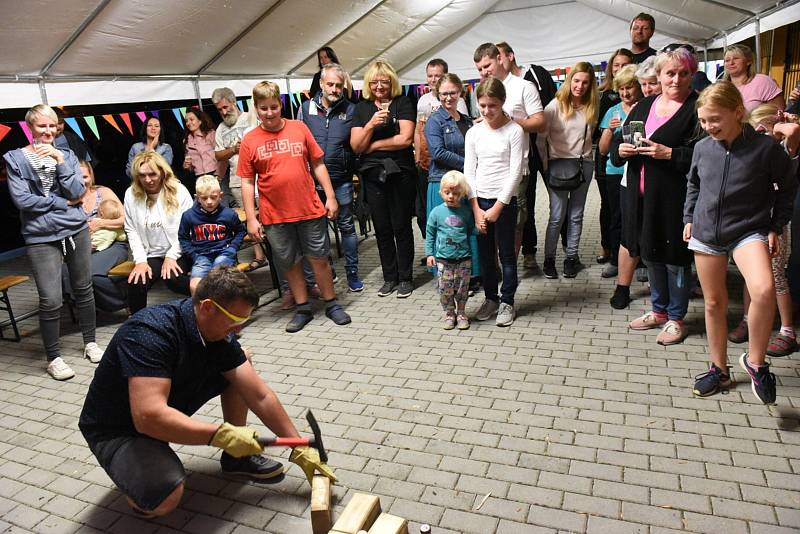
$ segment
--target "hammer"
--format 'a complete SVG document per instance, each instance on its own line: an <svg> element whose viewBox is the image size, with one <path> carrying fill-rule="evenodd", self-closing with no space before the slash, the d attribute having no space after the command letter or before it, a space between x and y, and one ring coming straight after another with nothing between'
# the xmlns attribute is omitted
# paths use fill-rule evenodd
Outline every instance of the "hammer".
<svg viewBox="0 0 800 534"><path fill-rule="evenodd" d="M320 458L323 462L327 463L328 458L322 441L320 428L311 410L307 410L306 418L314 436L313 438L303 437L298 438L278 437L259 437L257 442L264 447L291 447L306 446L315 448L318 450Z"/></svg>

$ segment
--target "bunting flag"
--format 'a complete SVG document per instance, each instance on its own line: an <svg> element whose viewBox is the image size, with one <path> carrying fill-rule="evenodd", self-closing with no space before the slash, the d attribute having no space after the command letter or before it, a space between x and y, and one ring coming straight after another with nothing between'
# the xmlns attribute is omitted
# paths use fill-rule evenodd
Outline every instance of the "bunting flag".
<svg viewBox="0 0 800 534"><path fill-rule="evenodd" d="M237 107L241 110L239 111L244 112L243 104L242 101L238 100L236 101Z"/></svg>
<svg viewBox="0 0 800 534"><path fill-rule="evenodd" d="M179 108L173 108L172 111L178 123L183 130L184 127L184 121Z"/></svg>
<svg viewBox="0 0 800 534"><path fill-rule="evenodd" d="M254 101L252 97L248 99L247 98L248 111L254 111Z"/></svg>
<svg viewBox="0 0 800 534"><path fill-rule="evenodd" d="M136 116L140 119L140 121L144 123L146 121L147 117L145 113L146 112L140 111L138 112L136 112Z"/></svg>
<svg viewBox="0 0 800 534"><path fill-rule="evenodd" d="M72 117L65 117L65 121L78 136L85 142L85 138L80 128L76 118Z"/></svg>
<svg viewBox="0 0 800 534"><path fill-rule="evenodd" d="M26 122L24 121L19 121L19 124L25 134L27 139L29 143L32 143L33 139L32 133L31 132Z"/></svg>
<svg viewBox="0 0 800 534"><path fill-rule="evenodd" d="M0 125L0 142L11 130L11 128L5 125L1 124Z"/></svg>
<svg viewBox="0 0 800 534"><path fill-rule="evenodd" d="M159 110L151 110L150 112L154 118L159 118Z"/></svg>
<svg viewBox="0 0 800 534"><path fill-rule="evenodd" d="M100 137L96 123L95 117L93 116L85 116L84 119L91 130L94 134L97 139L100 140Z"/></svg>
<svg viewBox="0 0 800 534"><path fill-rule="evenodd" d="M131 135L133 135L132 125L131 122L129 113L120 113L120 117L126 126Z"/></svg>
<svg viewBox="0 0 800 534"><path fill-rule="evenodd" d="M121 134L123 134L122 130L119 127L111 114L105 114L101 116L110 124Z"/></svg>
<svg viewBox="0 0 800 534"><path fill-rule="evenodd" d="M185 118L187 108L186 107L183 107L179 108L182 117Z"/></svg>

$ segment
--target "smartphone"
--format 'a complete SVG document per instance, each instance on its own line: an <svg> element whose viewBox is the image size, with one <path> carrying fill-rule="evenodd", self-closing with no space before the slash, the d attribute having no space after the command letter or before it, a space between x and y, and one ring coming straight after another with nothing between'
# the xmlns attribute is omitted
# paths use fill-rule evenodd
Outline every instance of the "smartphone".
<svg viewBox="0 0 800 534"><path fill-rule="evenodd" d="M642 139L645 137L644 124L642 121L629 121L632 143L638 148L642 146Z"/></svg>

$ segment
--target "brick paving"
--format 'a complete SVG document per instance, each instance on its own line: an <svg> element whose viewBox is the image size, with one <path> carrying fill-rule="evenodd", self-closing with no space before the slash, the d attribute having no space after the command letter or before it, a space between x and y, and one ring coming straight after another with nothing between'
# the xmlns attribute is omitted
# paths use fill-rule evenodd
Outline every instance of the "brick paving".
<svg viewBox="0 0 800 534"><path fill-rule="evenodd" d="M381 280L374 237L361 244L362 273L369 285L364 293L340 295L354 321L349 327L337 327L320 314L300 335L282 331L289 316L274 303L259 309L256 321L243 332L242 343L253 348L256 368L279 394L291 416L305 433L304 411L311 407L321 424L330 460L340 479L333 496L339 512L353 492L364 491L380 495L383 510L410 519L412 534L421 522L432 524L434 533L466 532L535 533L636 533L701 532L786 534L800 531L800 368L797 357L772 360L778 383L778 406L756 405L744 372L733 370L740 383L727 394L700 400L691 396L692 377L706 369L702 300L692 300L687 322L693 334L681 345L665 348L655 344L655 334L628 331L627 322L647 310L646 286L635 282L630 310L612 310L607 303L614 283L599 276L601 268L593 262L598 242L596 189L592 185L581 254L587 268L575 280L548 280L525 272L517 296L519 318L510 329L475 322L468 331L443 331L432 281L417 267L419 287L408 300L375 296ZM81 338L64 313L63 354L78 376L61 384L46 376L36 318L22 322L23 343L1 342L0 351L0 532L310 533L309 486L294 465L281 484L266 486L223 476L218 469L218 451L209 447L175 447L190 473L182 506L168 517L146 522L129 513L124 499L96 463L77 429L77 418L94 367L80 358ZM35 286L30 282L11 290L12 302L19 313L35 308ZM124 316L100 314L98 342L106 344ZM542 237L547 207L545 191L539 186L538 229ZM740 311L740 281L733 277L731 322ZM0 265L1 273L28 272L25 258ZM199 417L221 422L218 401L203 408ZM254 275L260 287L269 283L267 270ZM731 346L728 354L734 363L743 347ZM467 308L474 312L481 298L473 298ZM251 417L251 423L266 435L267 431ZM170 298L158 290L155 301Z"/></svg>

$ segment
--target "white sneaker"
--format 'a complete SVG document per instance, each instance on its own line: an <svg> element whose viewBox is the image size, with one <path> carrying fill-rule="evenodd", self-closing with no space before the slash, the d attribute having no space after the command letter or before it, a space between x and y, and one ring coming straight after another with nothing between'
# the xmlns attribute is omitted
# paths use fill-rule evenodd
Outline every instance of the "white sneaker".
<svg viewBox="0 0 800 534"><path fill-rule="evenodd" d="M92 363L99 363L103 356L104 350L99 347L97 343L91 342L86 344L84 351L84 357L88 359Z"/></svg>
<svg viewBox="0 0 800 534"><path fill-rule="evenodd" d="M507 303L500 303L498 313L497 311L496 326L509 326L514 323L515 315L515 311L513 306Z"/></svg>
<svg viewBox="0 0 800 534"><path fill-rule="evenodd" d="M75 376L75 373L61 357L57 357L48 364L47 371L55 380L66 380Z"/></svg>
<svg viewBox="0 0 800 534"><path fill-rule="evenodd" d="M484 321L489 319L496 314L500 303L489 299L485 299L476 314L475 318L479 321Z"/></svg>

